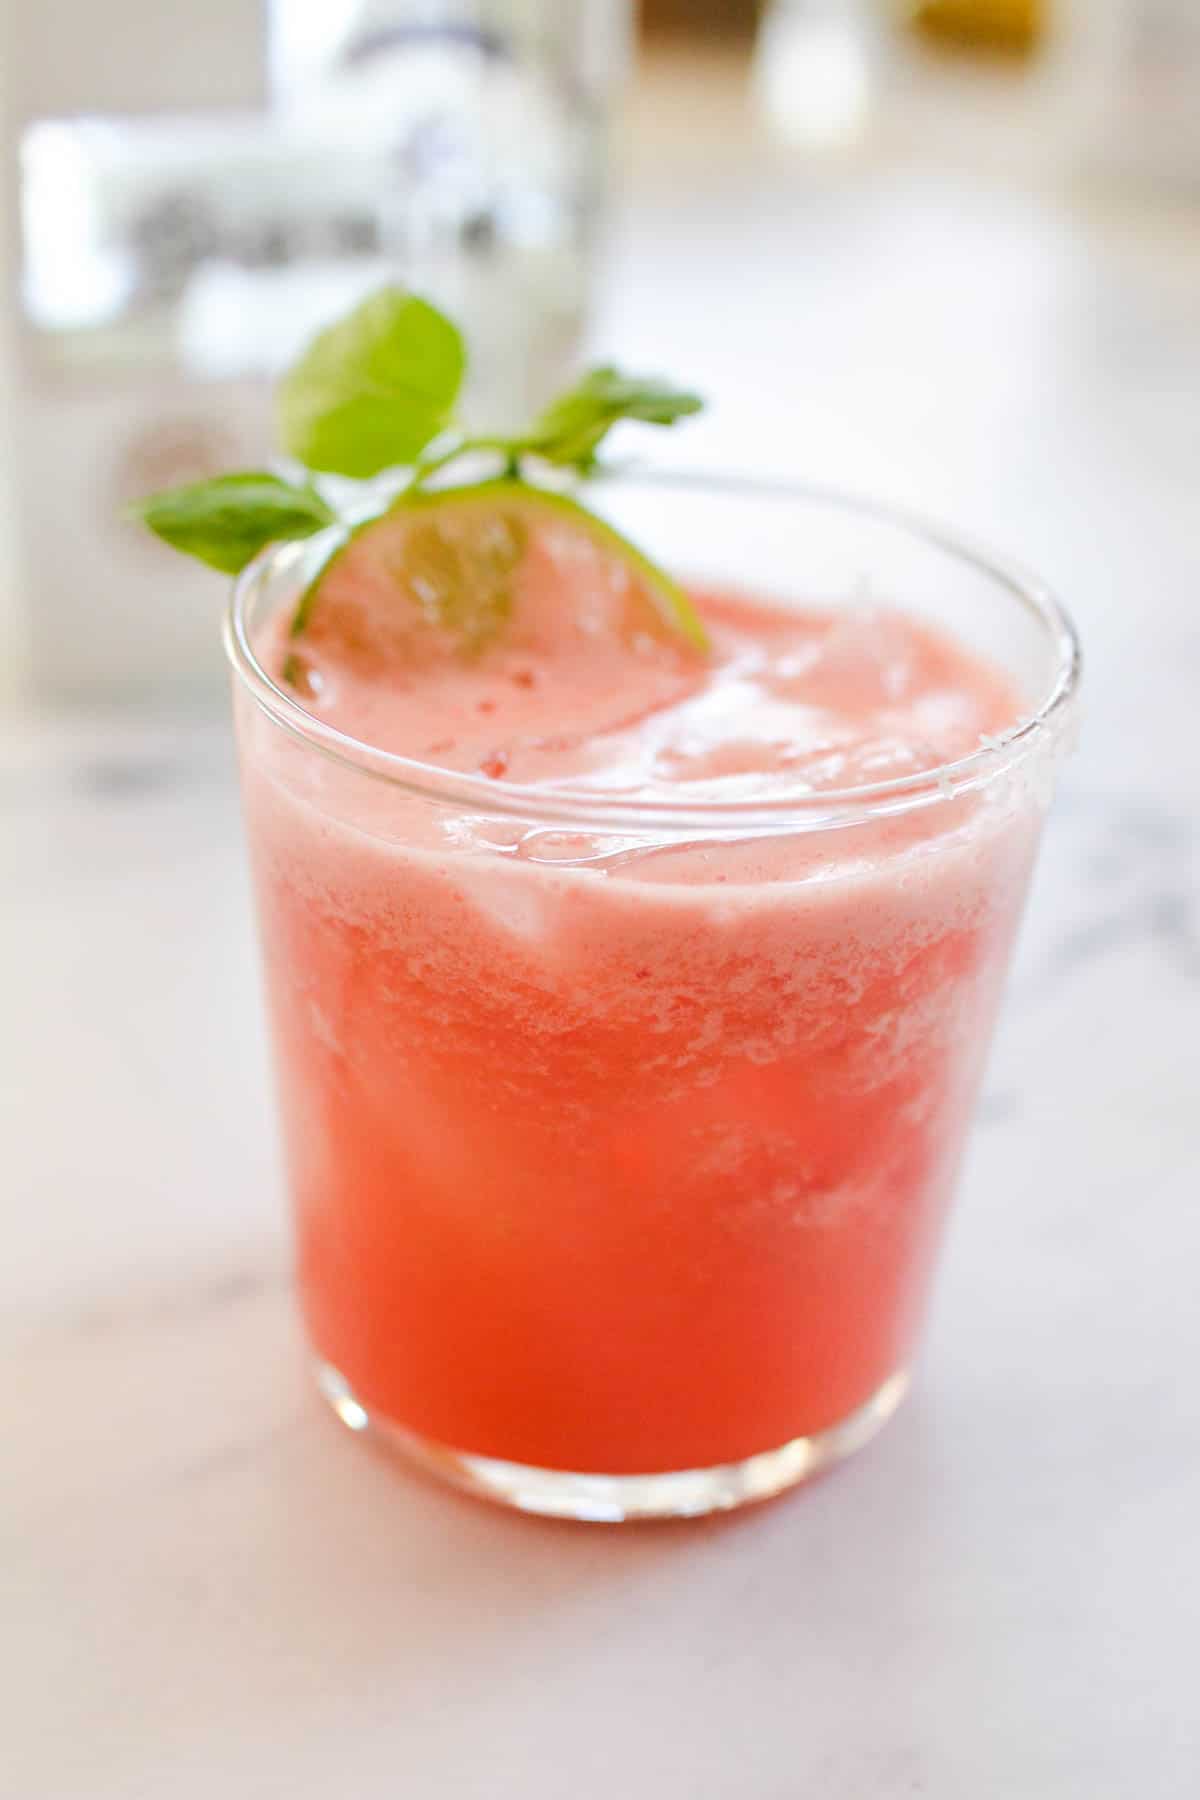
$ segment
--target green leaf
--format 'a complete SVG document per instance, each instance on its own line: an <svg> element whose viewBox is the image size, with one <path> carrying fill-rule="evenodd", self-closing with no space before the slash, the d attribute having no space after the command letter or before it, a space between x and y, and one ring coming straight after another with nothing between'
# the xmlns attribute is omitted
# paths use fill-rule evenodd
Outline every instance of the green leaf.
<svg viewBox="0 0 1200 1800"><path fill-rule="evenodd" d="M703 409L703 398L658 379L626 375L612 365L593 368L573 387L557 398L539 417L528 436L522 439L520 447L560 466L573 466L586 473L594 464L596 451L609 430L625 419L666 427Z"/></svg>
<svg viewBox="0 0 1200 1800"><path fill-rule="evenodd" d="M128 510L172 547L226 573L239 573L268 543L306 537L336 522L332 511L312 488L295 486L263 471L228 475L156 493L137 502Z"/></svg>
<svg viewBox="0 0 1200 1800"><path fill-rule="evenodd" d="M410 464L450 420L465 369L465 345L455 325L432 306L397 287L383 287L342 319L319 334L282 382L277 406L284 449L308 468L365 479L387 468Z"/></svg>

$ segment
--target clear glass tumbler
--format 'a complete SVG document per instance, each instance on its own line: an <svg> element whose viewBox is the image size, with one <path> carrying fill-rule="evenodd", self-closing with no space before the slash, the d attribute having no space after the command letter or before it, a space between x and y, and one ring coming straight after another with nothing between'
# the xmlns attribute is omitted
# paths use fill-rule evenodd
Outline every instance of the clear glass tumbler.
<svg viewBox="0 0 1200 1800"><path fill-rule="evenodd" d="M949 630L1009 673L1024 702L1019 726L946 767L834 792L795 791L721 804L631 801L448 773L341 736L273 682L255 654L265 622L294 601L322 552L316 541L268 553L238 583L228 623L241 761L298 1244L299 1290L323 1391L347 1426L378 1431L458 1486L531 1511L597 1520L701 1513L773 1494L859 1446L893 1410L905 1391L935 1259L1058 759L1071 734L1079 655L1071 625L1046 591L951 536L881 508L814 491L663 476L602 486L597 504L682 576L810 605L861 607L864 593Z"/></svg>

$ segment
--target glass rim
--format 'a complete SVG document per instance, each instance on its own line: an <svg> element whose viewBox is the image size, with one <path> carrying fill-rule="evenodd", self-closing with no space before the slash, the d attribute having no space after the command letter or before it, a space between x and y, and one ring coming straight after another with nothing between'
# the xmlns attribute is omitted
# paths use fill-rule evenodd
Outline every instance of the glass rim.
<svg viewBox="0 0 1200 1800"><path fill-rule="evenodd" d="M650 827L700 833L828 829L944 803L987 784L1023 761L1065 722L1081 678L1082 650L1073 620L1048 585L1014 561L915 510L833 487L787 478L650 467L604 475L608 487L674 487L742 497L816 504L898 530L988 577L1012 596L1041 626L1054 654L1053 672L1041 702L1009 731L961 757L917 773L841 789L781 791L765 796L728 800L642 799L575 786L499 782L487 776L454 771L372 745L321 720L276 682L256 657L247 627L247 614L258 587L280 560L314 548L317 538L268 547L236 577L224 618L223 643L234 672L259 708L291 736L339 764L420 798L470 814L517 818L568 827L597 826L638 832Z"/></svg>

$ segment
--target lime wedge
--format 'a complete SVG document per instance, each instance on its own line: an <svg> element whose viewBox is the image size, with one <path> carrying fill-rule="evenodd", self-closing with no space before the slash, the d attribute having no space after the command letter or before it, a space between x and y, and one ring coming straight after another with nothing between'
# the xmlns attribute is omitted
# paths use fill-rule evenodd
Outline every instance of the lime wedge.
<svg viewBox="0 0 1200 1800"><path fill-rule="evenodd" d="M616 635L632 645L647 639L702 655L709 648L702 622L680 586L610 525L571 498L510 479L436 492L402 496L386 512L354 528L303 596L292 622L292 634L353 656L385 657L408 663L480 655L495 641L517 641L534 650L548 623L561 628L566 612L582 632Z"/></svg>

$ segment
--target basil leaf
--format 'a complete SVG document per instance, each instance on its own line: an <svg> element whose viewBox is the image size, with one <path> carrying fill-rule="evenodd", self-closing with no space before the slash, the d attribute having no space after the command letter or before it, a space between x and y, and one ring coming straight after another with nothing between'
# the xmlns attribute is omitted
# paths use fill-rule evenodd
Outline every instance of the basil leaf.
<svg viewBox="0 0 1200 1800"><path fill-rule="evenodd" d="M587 470L593 465L598 447L609 431L622 420L634 420L666 427L703 409L702 397L657 379L626 375L611 364L593 368L578 383L555 400L539 417L528 436L522 440L522 447L552 463Z"/></svg>
<svg viewBox="0 0 1200 1800"><path fill-rule="evenodd" d="M386 287L371 295L344 318L319 334L281 383L277 407L284 449L308 468L365 479L387 468L409 464L450 421L465 369L465 347L457 327L434 307L397 287Z"/></svg>
<svg viewBox="0 0 1200 1800"><path fill-rule="evenodd" d="M314 489L292 485L265 471L222 476L150 495L134 504L129 511L172 547L224 573L239 573L268 543L306 537L336 522L334 515Z"/></svg>

